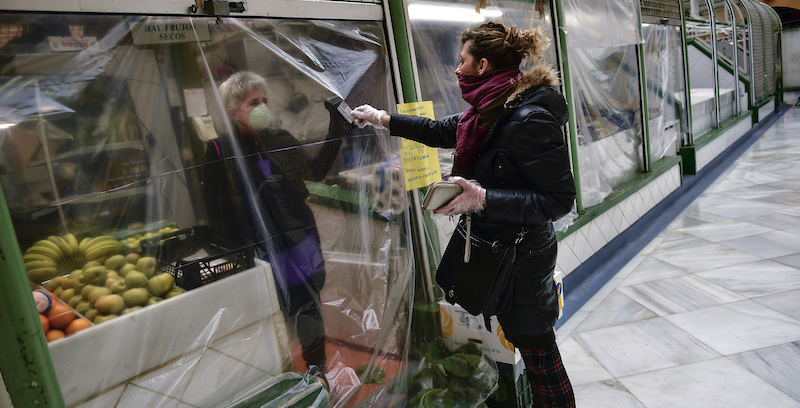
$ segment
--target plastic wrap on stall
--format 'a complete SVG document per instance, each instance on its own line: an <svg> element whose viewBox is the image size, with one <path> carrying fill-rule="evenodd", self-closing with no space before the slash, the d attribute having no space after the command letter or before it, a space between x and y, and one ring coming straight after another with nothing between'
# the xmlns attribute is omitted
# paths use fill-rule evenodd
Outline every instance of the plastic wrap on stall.
<svg viewBox="0 0 800 408"><path fill-rule="evenodd" d="M715 46L719 63L718 77L720 118L721 122L726 120L738 114L738 97L736 94L740 83L739 79L734 76L735 71L734 68L735 63L734 54L739 51L735 48L734 28L736 24L735 18L731 9L727 1L716 1L714 4L714 16L716 24Z"/></svg>
<svg viewBox="0 0 800 408"><path fill-rule="evenodd" d="M644 49L649 117L650 158L654 162L666 156L673 156L677 154L681 138L687 127L685 123L687 114L685 96L685 87L680 28L675 26L648 24L643 24L642 30L645 40Z"/></svg>
<svg viewBox="0 0 800 408"><path fill-rule="evenodd" d="M718 97L716 90L715 64L712 58L712 50L714 46L711 41L716 35L712 32L711 15L706 2L684 1L687 53L686 59L689 70L689 101L691 105L691 131L696 138L716 126L717 116L716 108Z"/></svg>
<svg viewBox="0 0 800 408"><path fill-rule="evenodd" d="M639 33L637 12L639 8L639 2L634 0L568 0L563 2L565 22L563 22L570 45L584 47L608 48L640 43L642 40Z"/></svg>
<svg viewBox="0 0 800 408"><path fill-rule="evenodd" d="M639 36L638 20L635 15L638 4L632 1L624 0L609 2L580 2L574 0L564 2L565 21L563 26L566 36L572 86L577 130L580 189L583 207L587 207L601 203L615 187L642 170L642 143L641 104L637 45L642 41Z"/></svg>
<svg viewBox="0 0 800 408"><path fill-rule="evenodd" d="M739 113L748 110L749 106L749 88L746 83L750 77L750 66L751 60L748 18L746 11L740 0L735 0L730 3L733 8L734 18L736 26L736 33L737 61L739 76L737 83L738 87L735 94L739 105Z"/></svg>
<svg viewBox="0 0 800 408"><path fill-rule="evenodd" d="M475 1L464 0L440 2L409 0L408 5L408 16L413 39L414 56L419 72L420 100L433 101L436 119L464 112L468 105L462 98L455 73L460 49L460 35L464 30L486 21L496 21L526 29L540 27L548 38L555 39L550 4L540 0L533 2L503 1L488 1L485 8L480 9L480 13L475 12ZM441 173L445 175L450 174L452 163L452 149L439 149L440 155ZM552 66L557 66L556 49L551 46L544 51L543 60ZM450 233L456 227L449 227Z"/></svg>
<svg viewBox="0 0 800 408"><path fill-rule="evenodd" d="M281 19L187 18L106 15L19 14L6 16L2 23L25 28L0 47L0 176L32 288L45 290L69 319L83 322L72 327L64 316L46 316L50 354L67 406L161 407L181 405L214 408L270 395L268 388L286 378L302 378L312 396L298 398L297 406L385 405L381 401L414 398L398 391L418 364L409 358L409 330L414 284L405 197L390 210L374 208L376 170L399 154L399 140L347 126L344 104L369 102L383 106L395 105L383 23Z"/></svg>
<svg viewBox="0 0 800 408"><path fill-rule="evenodd" d="M461 47L460 41L463 31L486 21L495 21L522 29L538 28L555 44L555 35L550 2L538 0L530 2L508 1L486 1L477 11L475 1L413 1L408 1L408 19L413 41L413 56L418 72L420 100L433 102L435 118L440 119L463 112L468 106L462 97L455 72ZM413 371L406 387L418 397L411 400L411 407L443 406L474 407L485 403L490 406L514 406L516 397L524 401L522 385L509 391L508 386L515 387L514 383L498 382L499 391L493 393L491 385L497 380L496 362L510 366L514 363L514 347L506 341L500 327L496 325L491 334L480 325L459 306L440 304L441 330L433 340L443 340L443 348L430 348L421 352L427 357L420 365L421 370ZM455 217L435 216L424 213L429 232L426 236L434 268L455 227ZM442 175L450 175L452 163L452 149L438 149ZM543 51L543 62L554 66L558 66L557 47L551 46ZM473 356L463 360L469 344L477 344L487 360L478 360ZM479 363L468 365L469 370L455 369L453 362L467 361ZM562 223L565 229L574 219L566 216ZM534 60L524 60L523 70L528 69ZM438 375L437 370L442 365L448 376ZM394 107L380 106L391 112Z"/></svg>

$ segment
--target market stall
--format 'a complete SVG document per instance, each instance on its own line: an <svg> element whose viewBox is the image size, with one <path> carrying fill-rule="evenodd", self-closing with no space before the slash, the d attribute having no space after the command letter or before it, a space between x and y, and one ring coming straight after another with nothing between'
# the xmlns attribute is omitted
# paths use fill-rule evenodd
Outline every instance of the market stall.
<svg viewBox="0 0 800 408"><path fill-rule="evenodd" d="M0 91L2 188L34 298L38 303L52 361L66 406L150 406L168 406L179 402L193 406L243 405L291 372L315 399L311 406L333 406L381 395L384 381L400 378L408 362L409 299L413 282L404 194L394 195L394 206L382 207L378 185L405 192L401 180L376 171L398 155L398 141L364 133L347 122L346 101L394 104L383 26L380 22L234 18L19 13L2 17L4 25L23 27L0 48ZM222 96L219 85L243 70L266 80L264 101L271 118L259 138L264 148L251 152L232 137L242 131L234 118L239 109ZM290 264L291 240L304 231L307 237L298 244L322 257L302 280ZM323 324L322 345L304 343L309 318ZM254 173L248 164L255 154L268 157L271 173ZM298 212L312 215L314 224L297 229L290 224ZM222 160L208 160L214 149L232 149ZM236 206L216 207L218 197L234 197ZM231 178L227 187L214 184L219 175Z"/></svg>

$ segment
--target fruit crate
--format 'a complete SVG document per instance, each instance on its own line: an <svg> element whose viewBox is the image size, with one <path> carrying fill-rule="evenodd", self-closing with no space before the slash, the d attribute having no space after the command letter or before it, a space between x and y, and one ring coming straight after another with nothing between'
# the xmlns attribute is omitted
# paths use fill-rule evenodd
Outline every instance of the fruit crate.
<svg viewBox="0 0 800 408"><path fill-rule="evenodd" d="M173 233L141 241L142 256L152 256L158 260L160 270L170 273L175 279L176 285L186 290L190 290L232 275L255 266L253 245L239 247L230 243L211 238L210 229L206 226L196 226L191 228L180 230ZM201 250L205 251L208 255L197 259L187 259Z"/></svg>

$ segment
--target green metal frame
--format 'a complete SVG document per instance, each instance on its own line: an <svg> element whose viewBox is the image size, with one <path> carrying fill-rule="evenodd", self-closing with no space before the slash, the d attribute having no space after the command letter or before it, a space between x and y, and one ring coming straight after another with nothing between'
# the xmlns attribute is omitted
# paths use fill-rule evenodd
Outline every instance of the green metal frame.
<svg viewBox="0 0 800 408"><path fill-rule="evenodd" d="M685 11L683 5L683 1L679 1L681 17L681 35L683 55L684 65L683 63L684 73L685 101L685 109L687 116L687 127L686 131L688 136L686 145L690 146L694 143L692 107L690 91L690 72L688 66L688 45L686 35L686 24Z"/></svg>
<svg viewBox="0 0 800 408"><path fill-rule="evenodd" d="M722 123L719 128L711 129L703 134L693 145L681 147L680 154L683 160L683 174L688 175L696 174L699 170L697 167L697 152L710 143L725 133L743 120L756 116L752 111L749 110L739 115L730 118Z"/></svg>
<svg viewBox="0 0 800 408"><path fill-rule="evenodd" d="M566 29L562 26L565 19L562 5L560 0L553 0L552 4L555 12L554 23L556 26L558 37L558 43L561 53L561 70L564 83L564 95L569 107L568 112L568 128L571 156L572 158L573 174L580 175L580 169L578 153L577 130L575 112L576 108L572 88L570 77L570 70L567 43L567 34ZM580 177L576 176L574 179L576 190L576 208L579 214L585 210L582 201Z"/></svg>
<svg viewBox="0 0 800 408"><path fill-rule="evenodd" d="M64 407L65 405L59 384L55 372L44 333L32 295L31 286L26 274L22 257L3 190L0 185L0 262L2 273L0 273L0 369L13 406L17 408L36 407Z"/></svg>
<svg viewBox="0 0 800 408"><path fill-rule="evenodd" d="M643 171L647 172L651 170L651 160L652 162L649 122L649 106L647 90L644 85L647 83L646 76L646 64L644 52L644 44L640 41L637 47L637 54L639 62L639 84L641 104L642 129L643 135L642 139ZM642 38L642 25L641 4L637 0L637 13L639 38Z"/></svg>
<svg viewBox="0 0 800 408"><path fill-rule="evenodd" d="M640 173L616 187L613 191L602 203L586 208L584 213L580 215L568 229L564 232L556 232L558 239L562 239L583 227L621 203L627 198L635 194L651 183L659 177L681 163L681 156L667 156L653 163L651 171L644 173Z"/></svg>
<svg viewBox="0 0 800 408"><path fill-rule="evenodd" d="M716 41L716 35L717 31L713 3L709 0L705 0L708 8L711 26L712 38L711 42L712 48L712 61L714 61L713 67L714 87L714 98L715 116L713 122L713 128L720 128L720 118L721 112L719 92L719 73L717 61L718 61Z"/></svg>

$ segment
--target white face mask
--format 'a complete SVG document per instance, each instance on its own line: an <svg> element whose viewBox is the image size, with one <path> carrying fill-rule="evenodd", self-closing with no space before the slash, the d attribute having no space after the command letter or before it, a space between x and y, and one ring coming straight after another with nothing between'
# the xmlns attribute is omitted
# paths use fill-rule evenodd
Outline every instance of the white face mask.
<svg viewBox="0 0 800 408"><path fill-rule="evenodd" d="M259 131L263 130L269 127L271 119L271 115L265 103L261 103L250 111L248 117L250 125L254 130Z"/></svg>

